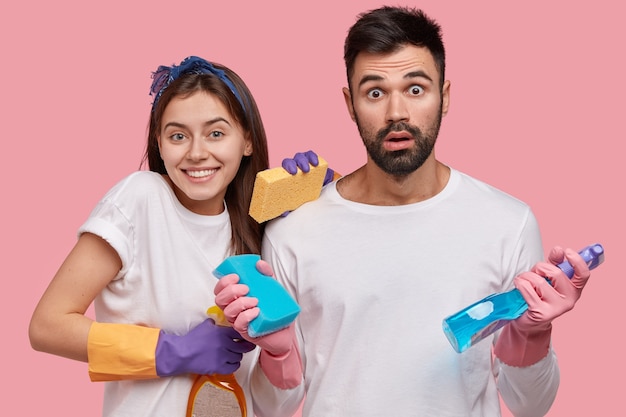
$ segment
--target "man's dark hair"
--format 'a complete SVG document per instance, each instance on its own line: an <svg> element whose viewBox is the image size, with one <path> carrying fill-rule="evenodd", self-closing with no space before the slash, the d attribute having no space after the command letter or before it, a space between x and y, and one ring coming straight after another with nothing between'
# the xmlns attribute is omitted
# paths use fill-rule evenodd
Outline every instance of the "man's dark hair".
<svg viewBox="0 0 626 417"><path fill-rule="evenodd" d="M411 45L427 48L433 56L440 78L440 89L445 81L445 51L442 39L440 25L434 20L430 18L421 10L416 8L384 6L380 8L360 14L355 24L350 28L344 44L344 57L349 87L351 77L354 72L354 63L359 53L364 52L379 54L391 53L407 45Z"/></svg>

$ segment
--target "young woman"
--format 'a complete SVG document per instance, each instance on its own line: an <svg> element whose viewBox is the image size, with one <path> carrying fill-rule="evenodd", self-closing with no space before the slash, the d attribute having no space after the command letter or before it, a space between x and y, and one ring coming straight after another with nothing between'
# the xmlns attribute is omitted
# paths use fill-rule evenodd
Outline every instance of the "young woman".
<svg viewBox="0 0 626 417"><path fill-rule="evenodd" d="M189 57L176 66L160 66L154 74L151 92L153 99L145 158L150 170L132 173L112 188L97 205L78 232L78 241L59 269L34 311L29 330L31 343L34 349L88 363L92 381L106 381L103 416L184 416L194 375L234 373L246 396L248 416L258 412L266 415L279 408L281 392L265 378L251 372L259 352L250 352L256 347L230 327L217 326L206 314L207 308L214 304L213 289L217 281L211 272L229 255L259 252L263 228L247 215L256 173L269 167L266 136L255 101L244 82L230 69L197 57ZM271 393L258 402L249 395L249 385L254 378ZM95 305L96 321L84 315L92 301Z"/></svg>

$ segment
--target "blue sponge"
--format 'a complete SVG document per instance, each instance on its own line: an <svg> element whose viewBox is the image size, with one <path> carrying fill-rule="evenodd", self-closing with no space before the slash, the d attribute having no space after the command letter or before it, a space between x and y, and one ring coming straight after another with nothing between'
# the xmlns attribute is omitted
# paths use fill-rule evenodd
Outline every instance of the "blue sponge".
<svg viewBox="0 0 626 417"><path fill-rule="evenodd" d="M248 330L248 334L253 337L263 336L289 326L295 319L300 312L300 307L284 288L273 278L262 274L256 268L256 264L261 256L252 254L245 254L231 256L223 261L213 272L218 279L229 274L236 274L241 278L239 282L248 286L249 290L248 296L258 298L259 315L251 321Z"/></svg>

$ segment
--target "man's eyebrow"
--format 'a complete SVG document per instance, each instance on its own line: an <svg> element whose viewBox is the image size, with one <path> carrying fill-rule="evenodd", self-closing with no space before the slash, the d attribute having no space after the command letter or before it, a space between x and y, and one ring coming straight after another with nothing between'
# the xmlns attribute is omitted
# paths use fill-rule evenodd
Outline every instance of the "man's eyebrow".
<svg viewBox="0 0 626 417"><path fill-rule="evenodd" d="M371 81L379 81L383 80L383 77L378 75L366 75L360 79L358 86L360 87L364 84Z"/></svg>
<svg viewBox="0 0 626 417"><path fill-rule="evenodd" d="M421 70L418 70L407 73L403 78L407 79L416 78L424 78L432 82L433 82L433 80L428 74Z"/></svg>
<svg viewBox="0 0 626 417"><path fill-rule="evenodd" d="M428 74L421 70L415 70L417 71L412 71L404 75L403 79L424 78L432 82L433 82L432 78ZM358 85L360 88L364 84L371 81L379 81L384 80L382 76L372 74L370 75L365 75L360 81Z"/></svg>

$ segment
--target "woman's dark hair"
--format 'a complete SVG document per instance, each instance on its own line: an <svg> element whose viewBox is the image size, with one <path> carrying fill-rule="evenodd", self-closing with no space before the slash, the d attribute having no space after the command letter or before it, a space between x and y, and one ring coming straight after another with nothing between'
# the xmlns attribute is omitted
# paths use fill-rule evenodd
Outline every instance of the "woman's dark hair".
<svg viewBox="0 0 626 417"><path fill-rule="evenodd" d="M251 141L253 151L250 156L243 156L238 172L232 182L228 185L225 196L226 205L229 212L232 230L231 254L260 253L264 224L257 223L248 213L255 179L258 172L269 167L269 159L266 135L257 106L248 88L238 75L226 67L213 63L214 67L222 70L235 87L245 106L245 110L237 98L225 83L212 73L196 74L184 74L170 83L163 91L150 117L146 150L142 162L142 166L147 162L149 170L162 174L167 174L158 146L158 139L163 113L170 101L177 97L188 97L197 92L202 91L213 95L223 103Z"/></svg>

